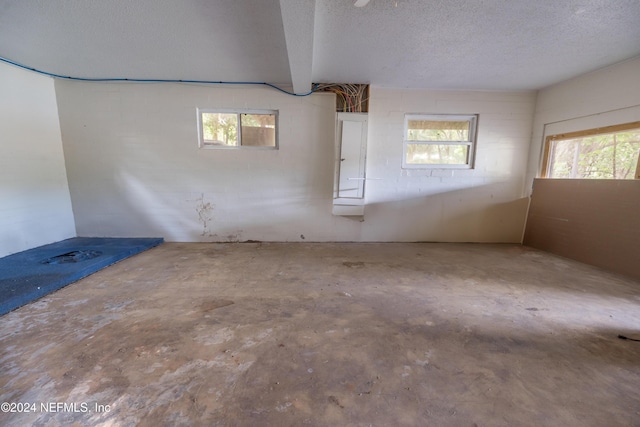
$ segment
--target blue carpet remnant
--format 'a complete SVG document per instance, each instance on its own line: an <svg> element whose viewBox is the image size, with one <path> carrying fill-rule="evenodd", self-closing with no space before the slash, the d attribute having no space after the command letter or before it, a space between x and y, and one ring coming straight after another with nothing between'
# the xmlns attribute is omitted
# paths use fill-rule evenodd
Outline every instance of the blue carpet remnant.
<svg viewBox="0 0 640 427"><path fill-rule="evenodd" d="M35 248L0 258L0 316L10 311L44 296L112 264L163 243L163 238L95 238L77 237Z"/></svg>

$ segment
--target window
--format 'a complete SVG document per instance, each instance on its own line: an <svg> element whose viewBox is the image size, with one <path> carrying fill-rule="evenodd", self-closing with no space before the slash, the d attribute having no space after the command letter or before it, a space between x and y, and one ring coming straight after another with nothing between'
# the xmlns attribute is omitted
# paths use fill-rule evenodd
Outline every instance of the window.
<svg viewBox="0 0 640 427"><path fill-rule="evenodd" d="M542 177L553 178L596 179L629 179L640 178L640 122L634 122L625 124L576 132L548 136L545 143L542 172Z"/></svg>
<svg viewBox="0 0 640 427"><path fill-rule="evenodd" d="M477 119L478 115L430 115L406 114L405 121L403 167L410 168L456 168L468 169L473 168Z"/></svg>
<svg viewBox="0 0 640 427"><path fill-rule="evenodd" d="M264 148L277 149L277 120L278 112L274 110L220 110L198 109L199 147L204 148Z"/></svg>

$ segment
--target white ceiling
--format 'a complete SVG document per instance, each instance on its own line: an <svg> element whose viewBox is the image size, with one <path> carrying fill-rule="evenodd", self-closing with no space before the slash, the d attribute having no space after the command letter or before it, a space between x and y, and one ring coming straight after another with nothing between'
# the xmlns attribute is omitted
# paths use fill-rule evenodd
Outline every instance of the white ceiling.
<svg viewBox="0 0 640 427"><path fill-rule="evenodd" d="M351 0L0 0L0 57L58 74L82 77L115 77L267 82L294 87L296 92L306 92L312 82L368 83L389 87L488 90L525 90L538 89L574 76L640 55L640 0L372 0L366 7L356 8Z"/></svg>

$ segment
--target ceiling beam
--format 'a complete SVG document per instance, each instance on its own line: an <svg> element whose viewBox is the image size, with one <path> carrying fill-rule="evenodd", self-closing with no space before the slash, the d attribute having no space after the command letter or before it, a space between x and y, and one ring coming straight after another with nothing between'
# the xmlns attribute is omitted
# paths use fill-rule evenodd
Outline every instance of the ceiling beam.
<svg viewBox="0 0 640 427"><path fill-rule="evenodd" d="M293 90L297 94L301 94L309 92L312 82L313 38L314 32L315 0L279 0L286 43L286 45Z"/></svg>

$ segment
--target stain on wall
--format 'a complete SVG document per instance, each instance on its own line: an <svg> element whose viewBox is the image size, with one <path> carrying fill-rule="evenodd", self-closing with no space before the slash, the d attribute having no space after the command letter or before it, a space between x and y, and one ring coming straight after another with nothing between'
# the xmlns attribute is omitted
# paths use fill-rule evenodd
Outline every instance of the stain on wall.
<svg viewBox="0 0 640 427"><path fill-rule="evenodd" d="M203 193L200 198L195 200L196 202L196 206L195 210L198 216L198 220L202 225L202 229L201 236L213 236L210 228L210 224L213 219L213 213L215 206L210 202L206 202L205 198Z"/></svg>

